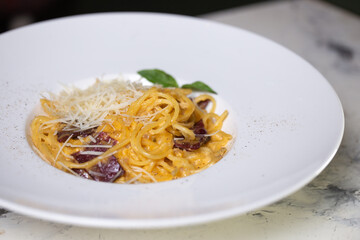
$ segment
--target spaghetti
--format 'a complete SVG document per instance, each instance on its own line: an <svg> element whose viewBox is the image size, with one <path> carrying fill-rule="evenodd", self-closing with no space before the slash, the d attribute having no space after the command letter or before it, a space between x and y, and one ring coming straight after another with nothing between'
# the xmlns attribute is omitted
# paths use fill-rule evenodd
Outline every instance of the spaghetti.
<svg viewBox="0 0 360 240"><path fill-rule="evenodd" d="M41 104L45 114L36 116L31 123L31 139L36 150L42 158L57 168L81 177L98 181L121 183L146 183L164 181L185 177L203 170L214 164L222 158L226 152L228 143L233 137L221 130L224 121L228 115L228 110L219 115L215 114L216 102L211 95L203 94L193 98L189 97L193 90L177 88L162 88L158 86L145 87L140 84L117 80L109 82L98 81L87 89L67 89L56 95L41 99Z"/></svg>

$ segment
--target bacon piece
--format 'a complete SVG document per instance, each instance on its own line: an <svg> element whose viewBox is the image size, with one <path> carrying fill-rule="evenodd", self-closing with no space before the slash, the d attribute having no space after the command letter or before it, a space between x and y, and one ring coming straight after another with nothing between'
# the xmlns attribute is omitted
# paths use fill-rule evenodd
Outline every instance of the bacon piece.
<svg viewBox="0 0 360 240"><path fill-rule="evenodd" d="M202 135L207 134L207 132L205 128L204 124L202 120L201 120L197 122L196 122L192 128L193 131L195 135Z"/></svg>
<svg viewBox="0 0 360 240"><path fill-rule="evenodd" d="M97 156L95 155L85 154L81 154L81 151L77 152L76 152L72 154L72 155L78 163L84 163L89 161L95 158Z"/></svg>
<svg viewBox="0 0 360 240"><path fill-rule="evenodd" d="M104 132L100 132L95 139L96 141L97 142L92 142L88 145L112 145L114 146L117 142L117 141ZM96 155L86 154L82 154L82 152L80 151L72 154L76 161L80 163L84 163L89 161L98 156ZM83 150L86 151L105 152L110 148L104 147L99 146L97 147L87 147Z"/></svg>
<svg viewBox="0 0 360 240"><path fill-rule="evenodd" d="M115 156L113 156L113 155L109 157L105 163L101 162L90 169L89 172L95 181L108 182L112 182L117 178L123 175L124 174L124 170L123 169L118 162Z"/></svg>
<svg viewBox="0 0 360 240"><path fill-rule="evenodd" d="M117 142L115 139L111 138L108 134L104 132L100 132L96 137L94 142L89 143L89 145L110 145L114 146ZM72 155L79 163L83 163L89 161L97 156L95 155L85 154L81 154L81 151L80 151L72 154ZM98 147L87 147L83 150L86 151L105 152L110 148L106 147L96 146Z"/></svg>
<svg viewBox="0 0 360 240"><path fill-rule="evenodd" d="M207 100L199 101L197 104L199 107L200 108L204 110L208 105L210 101L210 99L205 99Z"/></svg>
<svg viewBox="0 0 360 240"><path fill-rule="evenodd" d="M92 167L88 170L84 169L72 169L73 171L77 173L80 177L97 181L106 182L113 182L116 178L121 177L124 173L125 172L121 166L118 162L115 156L111 155L113 156L108 157L106 161L107 162L100 162L96 165Z"/></svg>
<svg viewBox="0 0 360 240"><path fill-rule="evenodd" d="M90 145L112 145L112 146L116 145L117 141L109 136L108 134L104 132L100 132L96 137L95 139L95 143L93 142L90 143ZM105 152L110 148L104 147L98 146L100 147L89 147L85 148L85 151L94 151L101 152Z"/></svg>
<svg viewBox="0 0 360 240"><path fill-rule="evenodd" d="M191 151L196 150L200 148L201 144L199 140L196 139L192 141L179 140L175 140L174 143L174 147L177 148L188 151Z"/></svg>
<svg viewBox="0 0 360 240"><path fill-rule="evenodd" d="M96 181L109 182L113 182L117 178L124 174L124 170L118 162L115 156L111 155L106 159L101 161L96 165L90 168L88 171L84 169L72 169L77 173L82 177L89 179L92 179ZM94 143L90 143L90 145L114 145L118 142L112 138L104 132L100 132L95 139L97 141ZM76 161L80 163L84 163L94 159L98 155L84 154L80 151L72 154ZM86 151L105 152L110 148L100 147L88 147L84 150ZM79 170L83 170L79 174Z"/></svg>
<svg viewBox="0 0 360 240"><path fill-rule="evenodd" d="M195 140L190 141L188 140L182 139L184 140L174 140L174 146L175 148L179 148L187 151L191 151L199 149L202 145L206 144L210 139L210 137L208 136L203 136L208 133L207 132L204 126L204 124L202 120L201 120L194 124L194 127L193 125L192 129L196 137Z"/></svg>
<svg viewBox="0 0 360 240"><path fill-rule="evenodd" d="M210 139L211 138L207 136L205 137L196 137L195 140L190 141L182 140L175 140L174 142L174 146L175 148L179 148L187 151L191 151L199 149L202 145L206 144Z"/></svg>
<svg viewBox="0 0 360 240"><path fill-rule="evenodd" d="M61 143L65 142L68 138L72 135L71 139L75 139L79 136L84 137L88 136L92 134L96 131L96 128L92 128L82 131L59 131L57 134L57 140Z"/></svg>

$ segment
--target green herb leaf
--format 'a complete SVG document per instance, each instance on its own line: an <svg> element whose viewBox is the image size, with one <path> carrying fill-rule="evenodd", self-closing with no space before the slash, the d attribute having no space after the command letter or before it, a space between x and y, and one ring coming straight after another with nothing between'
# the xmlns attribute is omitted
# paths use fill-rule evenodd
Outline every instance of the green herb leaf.
<svg viewBox="0 0 360 240"><path fill-rule="evenodd" d="M212 93L217 94L214 90L212 90L209 86L204 83L200 81L197 81L191 84L186 84L181 87L182 88L188 88L194 90L208 92Z"/></svg>
<svg viewBox="0 0 360 240"><path fill-rule="evenodd" d="M175 79L170 75L161 70L157 69L146 69L148 70L144 70L138 71L138 74L142 76L142 77L155 84L159 84L163 86L164 87L179 87Z"/></svg>

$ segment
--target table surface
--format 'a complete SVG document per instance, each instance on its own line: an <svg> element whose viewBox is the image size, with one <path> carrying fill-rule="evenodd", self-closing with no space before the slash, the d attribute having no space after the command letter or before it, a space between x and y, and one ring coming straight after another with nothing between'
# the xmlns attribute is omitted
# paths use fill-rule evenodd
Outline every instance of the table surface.
<svg viewBox="0 0 360 240"><path fill-rule="evenodd" d="M0 208L0 239L84 239L88 240L97 239L103 240L110 239L199 239L274 239L278 240L315 239L360 239L360 127L360 56L360 18L324 2L308 0L288 0L263 3L204 15L200 17L246 29L264 36L285 46L304 58L314 66L326 77L337 93L341 100L345 111L346 125L344 137L339 151L328 167L315 179L302 189L282 200L266 207L234 218L202 225L169 229L145 230L122 230L87 228L48 222L31 218L5 210Z"/></svg>

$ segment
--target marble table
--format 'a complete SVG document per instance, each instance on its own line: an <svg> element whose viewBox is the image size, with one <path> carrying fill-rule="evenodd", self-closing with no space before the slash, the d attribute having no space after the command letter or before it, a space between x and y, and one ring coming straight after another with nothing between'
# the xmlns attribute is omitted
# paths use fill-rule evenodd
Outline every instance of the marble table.
<svg viewBox="0 0 360 240"><path fill-rule="evenodd" d="M300 239L360 239L360 93L360 18L324 2L308 0L297 0L293 1L278 1L259 4L199 16L203 18L228 24L252 31L271 39L285 46L304 58L317 68L329 81L341 99L344 108L346 120L345 134L340 149L331 163L317 178L297 192L280 201L273 204L249 213L229 219L202 225L169 229L145 230L122 230L87 228L60 224L34 219L18 214L0 208L0 239L84 239L88 240L125 239L129 240L138 239L242 239L250 240L257 239L295 240Z"/></svg>

